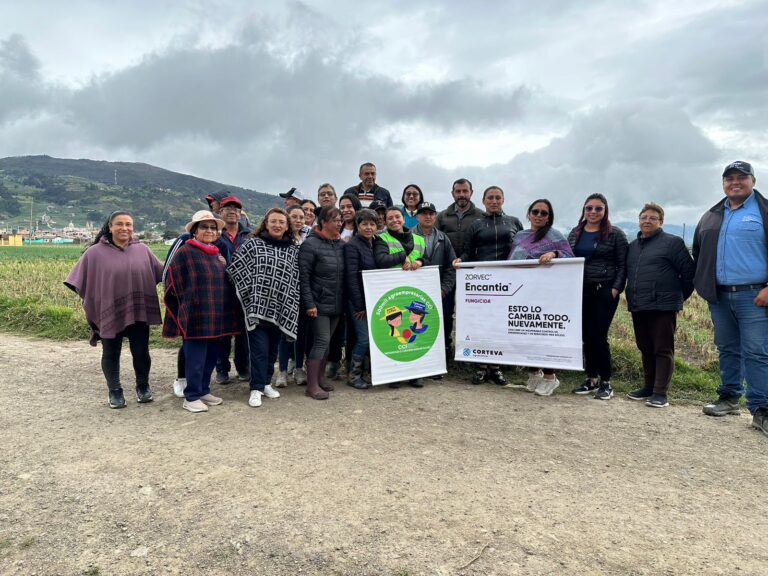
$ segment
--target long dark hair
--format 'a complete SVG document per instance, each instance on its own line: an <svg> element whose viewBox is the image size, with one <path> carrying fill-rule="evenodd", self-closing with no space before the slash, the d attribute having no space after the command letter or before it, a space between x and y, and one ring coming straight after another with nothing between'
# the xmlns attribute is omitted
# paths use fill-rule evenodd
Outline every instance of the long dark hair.
<svg viewBox="0 0 768 576"><path fill-rule="evenodd" d="M606 197L600 193L592 193L585 200L577 226L573 229L577 242L587 222L584 216L584 208L589 201L597 199L604 205L604 215L601 221L598 236L599 241L604 241L613 229L609 219L609 207Z"/></svg>
<svg viewBox="0 0 768 576"><path fill-rule="evenodd" d="M125 215L131 217L133 220L133 216L130 212L123 210L117 210L110 214L97 234L93 242L88 246L92 246L98 244L102 238L106 238L109 243L114 245L114 243L110 227L114 218L118 216Z"/></svg>
<svg viewBox="0 0 768 576"><path fill-rule="evenodd" d="M554 223L554 214L551 202L547 199L538 199L530 204L527 211L527 215L530 215L531 211L536 204L543 203L547 205L549 212L547 223L534 234L534 241L537 242L544 238Z"/></svg>

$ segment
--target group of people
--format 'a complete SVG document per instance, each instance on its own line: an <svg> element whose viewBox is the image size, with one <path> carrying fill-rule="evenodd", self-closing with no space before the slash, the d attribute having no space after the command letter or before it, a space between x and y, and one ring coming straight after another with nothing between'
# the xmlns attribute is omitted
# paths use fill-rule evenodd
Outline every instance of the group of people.
<svg viewBox="0 0 768 576"><path fill-rule="evenodd" d="M386 268L416 270L425 265L439 266L446 354L451 355L456 269L462 262L534 260L545 266L555 258L584 257L582 335L586 377L573 393L610 401L614 394L608 332L624 290L643 364L644 382L627 396L657 408L666 407L674 365L674 339L677 315L694 289L709 303L720 360L722 381L716 401L703 407L707 415L719 416L739 412L739 399L745 392L754 427L768 433L768 202L755 188L753 166L738 160L725 168L722 179L725 198L705 213L695 231L692 255L680 237L663 232L664 209L656 203L645 203L638 215L639 234L629 243L624 232L610 223L607 197L597 192L586 198L577 224L566 237L554 228L554 205L546 197L532 201L525 214L528 226L504 212L504 190L494 185L482 191L482 210L473 203L471 181L461 177L452 184L453 203L442 212L426 199L420 187L411 183L402 190L401 205L394 205L389 191L376 184L376 166L367 162L359 168L360 183L339 197L328 182L318 188L316 203L294 188L283 194L284 208L271 208L253 229L240 200L227 192L207 197L209 209L196 212L168 253L164 267L133 235L133 218L125 211L114 212L64 282L82 297L94 344L103 341L102 367L107 383L111 408L126 406L118 368L123 337L129 340L136 376L137 401L150 402L148 326L162 323L155 285L163 281L166 312L162 335L182 338L174 390L189 412L203 412L223 401L210 392L211 377L221 384L229 382L231 344L234 338L234 361L238 379L250 382L250 406L261 406L262 397L277 398L291 375L312 399L328 399L343 358L350 387L367 389L368 330L362 271ZM560 384L553 369L530 366L525 389L541 396L551 395ZM508 385L499 365L478 365L471 382ZM421 378L406 383L421 388ZM279 372L272 386L276 360Z"/></svg>

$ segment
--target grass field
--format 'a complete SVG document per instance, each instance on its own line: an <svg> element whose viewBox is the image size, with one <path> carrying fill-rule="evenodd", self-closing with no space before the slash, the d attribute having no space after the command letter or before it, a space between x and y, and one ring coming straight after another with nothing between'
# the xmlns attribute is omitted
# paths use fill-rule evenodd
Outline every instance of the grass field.
<svg viewBox="0 0 768 576"><path fill-rule="evenodd" d="M79 298L62 284L64 279L83 251L83 246L50 246L0 247L0 329L11 332L57 339L88 339L89 331ZM694 293L678 318L676 371L672 383L672 397L679 400L699 400L711 397L719 381L717 353L712 340L712 325L706 303ZM611 329L610 338L615 369L614 384L618 391L627 391L642 381L642 369L639 355L634 342L631 317L626 310L626 303L622 302ZM568 390L584 376L580 373L562 372L558 376L563 383L561 388ZM160 338L158 327L152 329L152 346L177 347L179 342ZM509 368L510 378L525 379L524 369ZM165 245L156 245L151 248L162 261L167 250ZM469 372L472 367L465 364L452 364L450 369Z"/></svg>

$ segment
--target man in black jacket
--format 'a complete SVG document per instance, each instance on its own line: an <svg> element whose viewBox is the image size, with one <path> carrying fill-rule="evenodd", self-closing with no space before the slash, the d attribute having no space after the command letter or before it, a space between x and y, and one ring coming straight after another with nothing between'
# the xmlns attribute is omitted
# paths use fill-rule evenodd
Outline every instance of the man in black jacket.
<svg viewBox="0 0 768 576"><path fill-rule="evenodd" d="M393 203L391 196L388 190L376 184L376 167L373 163L367 162L360 166L359 175L361 181L358 185L350 187L345 190L344 194L353 194L357 196L363 207L369 207L372 201L378 200L384 203L387 207L391 207Z"/></svg>
<svg viewBox="0 0 768 576"><path fill-rule="evenodd" d="M748 162L737 161L727 165L721 178L725 197L703 215L694 233L693 256L697 266L694 282L697 292L708 301L714 328L714 338L718 349L721 379L717 400L704 406L704 414L715 416L739 413L739 399L744 394L743 381L747 383L747 406L753 417L752 425L768 436L768 313L768 201L754 187L756 180L752 166Z"/></svg>
<svg viewBox="0 0 768 576"><path fill-rule="evenodd" d="M475 206L471 199L473 193L472 184L467 178L460 178L453 183L452 192L454 203L438 214L436 227L448 236L456 254L461 254L463 247L463 240L464 234L474 221L482 218L484 212Z"/></svg>

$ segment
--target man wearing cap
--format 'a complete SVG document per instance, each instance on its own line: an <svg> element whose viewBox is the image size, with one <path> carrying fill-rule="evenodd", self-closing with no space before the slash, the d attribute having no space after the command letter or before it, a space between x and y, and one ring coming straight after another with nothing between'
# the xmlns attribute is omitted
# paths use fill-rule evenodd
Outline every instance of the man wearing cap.
<svg viewBox="0 0 768 576"><path fill-rule="evenodd" d="M694 234L693 255L696 265L694 284L697 291L708 303L713 324L715 343L718 349L721 379L717 400L704 406L703 411L706 415L717 416L740 413L739 400L744 393L743 380L746 380L747 407L753 416L752 425L768 437L768 200L753 187L756 182L753 167L747 162L737 161L727 165L721 178L725 197L701 217Z"/></svg>
<svg viewBox="0 0 768 576"><path fill-rule="evenodd" d="M418 224L414 229L414 233L423 236L425 240L425 257L427 265L438 265L440 269L440 276L446 356L452 358L451 343L453 328L454 295L456 280L456 272L451 263L457 257L450 239L446 234L435 227L437 213L434 205L429 202L422 202L418 207L416 213Z"/></svg>
<svg viewBox="0 0 768 576"><path fill-rule="evenodd" d="M288 191L284 193L280 193L279 196L284 199L284 208L287 212L293 205L299 205L305 200L302 193L298 188L293 187Z"/></svg>
<svg viewBox="0 0 768 576"><path fill-rule="evenodd" d="M388 190L376 184L376 167L373 163L367 162L360 166L359 173L360 183L345 190L344 194L353 194L357 196L363 207L369 207L374 200L378 200L384 203L387 208L393 205L391 196Z"/></svg>
<svg viewBox="0 0 768 576"><path fill-rule="evenodd" d="M220 241L229 246L229 252L232 254L244 243L251 231L249 227L244 226L241 219L242 203L237 197L230 195L220 200L219 216L225 221L225 226L221 233ZM241 330L235 337L234 364L240 381L250 381L249 359L250 355L242 310L238 309L237 314ZM224 337L221 343L220 352L216 367L216 383L221 384L226 384L230 382L229 371L231 367L229 359L231 348L231 337Z"/></svg>
<svg viewBox="0 0 768 576"><path fill-rule="evenodd" d="M221 201L225 198L233 196L233 195L228 189L224 189L217 192L207 195L204 199L208 204L210 210L213 214L218 216L221 208ZM240 216L240 223L246 228L252 227L245 211L241 211Z"/></svg>
<svg viewBox="0 0 768 576"><path fill-rule="evenodd" d="M483 213L470 201L473 191L471 182L465 178L460 178L453 183L452 194L454 201L447 209L439 213L437 217L437 228L446 233L453 247L456 254L462 253L464 233L474 221L482 218Z"/></svg>

